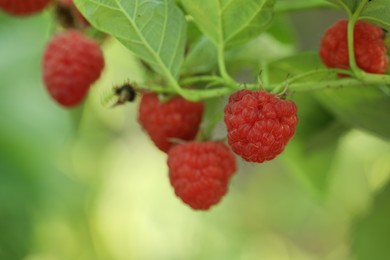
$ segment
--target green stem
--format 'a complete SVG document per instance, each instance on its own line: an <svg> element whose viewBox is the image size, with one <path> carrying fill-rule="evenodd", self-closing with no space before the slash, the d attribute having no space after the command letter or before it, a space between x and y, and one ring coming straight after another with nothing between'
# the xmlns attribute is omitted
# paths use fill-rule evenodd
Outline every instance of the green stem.
<svg viewBox="0 0 390 260"><path fill-rule="evenodd" d="M344 74L352 76L352 72L348 70L338 69L316 69L318 70L309 71L298 75L291 78L286 81L288 82L283 82L278 85L273 89L272 90L273 93L279 93L283 91L286 87L286 85L297 81L306 78L318 75L325 74L332 75L330 74L335 74L339 73L340 74Z"/></svg>
<svg viewBox="0 0 390 260"><path fill-rule="evenodd" d="M187 96L185 92L180 86L177 82L175 78L169 73L171 72L166 72L168 73L164 73L169 77L167 78L171 88L177 93L185 98L192 98L188 96Z"/></svg>
<svg viewBox="0 0 390 260"><path fill-rule="evenodd" d="M353 78L339 78L320 82L316 81L310 82L293 83L288 86L289 92L303 92L327 89L333 89L345 87L379 85L383 85L385 84L390 85L390 75L376 74L371 74L365 73L363 77L364 81ZM196 101L228 95L238 90L239 89L233 89L227 86L213 89L183 89L186 95L191 97L190 101ZM335 69L325 70L321 70L313 71L302 74L295 77L289 81L295 81L299 79L321 73L330 73L328 72L336 73L349 74L350 72L343 70ZM174 90L158 86L151 86L150 90L158 93L171 94L175 94ZM279 88L279 91L284 88L284 84L274 84L269 86L269 89L272 89L274 93L278 93L275 89ZM258 90L258 83L254 84L247 84L244 88L251 90Z"/></svg>
<svg viewBox="0 0 390 260"><path fill-rule="evenodd" d="M224 50L224 46L222 45L217 48L218 50L218 65L220 73L223 79L227 82L229 86L234 88L236 87L235 82L230 76L227 71L225 63Z"/></svg>
<svg viewBox="0 0 390 260"><path fill-rule="evenodd" d="M365 85L360 81L356 79L349 78L347 79L336 79L331 81L321 82L311 82L299 83L293 84L289 86L289 92L306 92L319 90L328 89L334 89L346 87L363 86Z"/></svg>
<svg viewBox="0 0 390 260"><path fill-rule="evenodd" d="M299 11L311 9L330 8L336 8L337 6L331 3L330 3L323 1L314 2L312 1L302 0L304 1L292 1L278 2L275 6L274 11L277 13L281 13L295 11Z"/></svg>
<svg viewBox="0 0 390 260"><path fill-rule="evenodd" d="M182 81L181 79L180 84L184 86L185 86L201 82L215 82L224 83L225 81L224 79L218 76L197 76L195 77L184 78Z"/></svg>
<svg viewBox="0 0 390 260"><path fill-rule="evenodd" d="M390 76L381 74L366 74L364 80L365 78L365 82L355 78L341 78L320 82L308 82L291 84L289 87L289 92L303 92L319 90L328 89L334 89L346 87L354 87L361 86L367 87L375 85L379 85L390 84Z"/></svg>
<svg viewBox="0 0 390 260"><path fill-rule="evenodd" d="M354 48L354 28L356 21L350 19L348 23L348 49L349 61L349 65L351 69L357 77L359 74L359 69L356 63Z"/></svg>
<svg viewBox="0 0 390 260"><path fill-rule="evenodd" d="M156 93L165 94L177 94L177 93L174 89L170 88L167 88L159 85L151 84L153 85L149 85L147 89L144 90L151 91ZM142 88L141 90L143 90Z"/></svg>
<svg viewBox="0 0 390 260"><path fill-rule="evenodd" d="M261 64L261 75L259 75L259 83L265 85L263 86L268 86L269 84L269 69L268 62L264 61L262 61Z"/></svg>
<svg viewBox="0 0 390 260"><path fill-rule="evenodd" d="M348 47L349 63L350 67L354 74L358 79L362 79L362 70L357 66L355 57L354 44L354 30L355 24L359 17L361 12L366 4L368 0L362 0L359 4L356 10L350 18L348 22L348 35L347 33L348 39Z"/></svg>

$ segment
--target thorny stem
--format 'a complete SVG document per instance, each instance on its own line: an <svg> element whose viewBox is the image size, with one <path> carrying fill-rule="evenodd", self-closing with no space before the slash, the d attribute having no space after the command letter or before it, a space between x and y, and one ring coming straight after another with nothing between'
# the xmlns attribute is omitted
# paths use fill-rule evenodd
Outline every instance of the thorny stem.
<svg viewBox="0 0 390 260"><path fill-rule="evenodd" d="M295 82L298 80L311 76L322 74L340 73L345 74L351 74L350 71L335 69L322 69L320 70L312 71L299 75L290 79L288 89L290 93L313 91L325 89L333 89L345 87L349 87L362 86L390 84L390 75L374 74L365 74L364 81L359 80L355 78L338 78L330 80L319 81ZM191 89L183 89L188 96L192 96L192 101L198 101L230 94L237 90L230 87L225 86L220 88L210 89L203 89L199 90ZM281 84L275 84L269 85L266 89L275 93L278 93L284 89L286 83ZM159 86L153 86L149 89L155 92L169 94L174 94L175 92ZM250 90L258 90L258 83L254 84L247 84L241 87ZM240 85L236 83L238 87Z"/></svg>
<svg viewBox="0 0 390 260"><path fill-rule="evenodd" d="M314 76L323 74L324 75L330 75L338 73L347 75L352 76L352 72L348 70L336 69L319 69L317 70L309 71L290 78L286 81L288 82L283 82L278 85L274 88L272 90L273 93L279 93L283 91L286 87L286 84L289 84L300 80L305 78L312 77Z"/></svg>
<svg viewBox="0 0 390 260"><path fill-rule="evenodd" d="M286 82L265 86L267 91L271 91L274 93L279 93L285 89L287 82L288 84L288 92L292 93L312 91L316 91L324 89L335 89L345 87L367 86L374 85L390 85L390 75L364 73L362 80L354 78L341 78L329 79L322 81L314 81L296 82L302 79L320 75L330 75L339 73L344 74L351 75L352 71L337 69L319 69L300 74L291 78ZM222 87L207 89L187 89L183 88L182 90L189 99L191 101L198 101L228 95L240 89L257 90L259 89L259 83L242 85L236 82L225 82L222 78L220 80ZM149 85L146 90L161 94L173 95L178 94L173 88L168 88L157 85ZM144 90L141 86L140 90Z"/></svg>

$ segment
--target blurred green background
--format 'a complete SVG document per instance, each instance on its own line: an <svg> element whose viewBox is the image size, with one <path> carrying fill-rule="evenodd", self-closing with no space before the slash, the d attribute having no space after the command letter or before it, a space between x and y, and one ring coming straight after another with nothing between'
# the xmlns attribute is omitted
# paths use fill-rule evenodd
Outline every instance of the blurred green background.
<svg viewBox="0 0 390 260"><path fill-rule="evenodd" d="M93 86L83 108L64 110L48 97L41 80L41 58L45 44L54 28L51 22L51 13L47 13L19 20L0 13L0 260L115 259L149 259L166 260L183 259L350 260L357 259L351 241L365 252L364 248L371 239L382 238L383 250L387 250L389 208L380 210L390 196L383 191L390 173L390 147L388 142L362 131L341 129L328 147L312 153L302 152L302 140L308 137L306 132L299 132L284 154L273 161L258 165L239 162L239 169L232 181L229 193L222 202L207 212L195 212L175 197L167 176L166 155L156 149L137 124L136 117L137 104L130 104L112 109L103 107L100 102L102 94L127 79L141 82L145 80L142 70L129 51L112 38L104 43L106 68L99 82ZM275 57L291 53L295 48L309 49L318 44L321 31L308 31L296 30L293 37L310 40L298 41L295 46L277 45L268 36L262 41L275 49ZM308 125L313 129L320 129L334 119L323 108L318 108L325 116L319 120L315 113ZM386 251L372 253L373 258L358 259L390 259ZM373 222L379 224L370 226L370 218L379 206L379 215ZM302 20L292 19L294 25L301 26ZM329 136L320 135L317 139L328 141ZM330 23L316 21L325 29ZM314 19L317 13L310 13L307 17ZM377 194L385 197L375 200ZM277 23L271 30L278 30Z"/></svg>

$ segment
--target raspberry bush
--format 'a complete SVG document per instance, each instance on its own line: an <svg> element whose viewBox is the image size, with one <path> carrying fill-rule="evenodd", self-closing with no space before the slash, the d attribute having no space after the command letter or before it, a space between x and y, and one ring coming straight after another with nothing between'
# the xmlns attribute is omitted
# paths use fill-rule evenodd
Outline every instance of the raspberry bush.
<svg viewBox="0 0 390 260"><path fill-rule="evenodd" d="M27 23L35 15L50 16L51 25L41 57L41 89L52 106L69 112L80 129L104 111L109 115L104 120L117 122L116 128L105 129L109 137L130 146L139 144L137 140L122 140L119 126L136 125L143 137L151 141L142 145L154 147L158 156L164 157L166 168L161 170L172 191L188 208L196 210L215 210L225 207L221 199L236 191L232 186L245 178L246 171L252 167L263 174L273 174L262 170L281 162L294 172L297 180L320 198L325 198L338 145L344 134L354 129L362 130L385 140L390 139L390 94L389 55L390 7L386 0L312 0L308 1L244 0L217 1L209 0L108 1L104 0L35 0L15 1L0 0L0 10L5 17L13 17L21 24L24 18ZM287 13L298 10L309 10L313 8L328 8L341 11L345 17L329 22L328 28L321 32L322 37L315 49L305 53L289 42ZM109 48L114 41L122 44L137 69L136 73L116 60L126 60ZM132 121L116 116L117 111L128 112L126 108L137 112ZM99 132L86 134L88 141L105 135ZM95 111L87 107L95 103L97 95L101 101ZM139 152L140 161L150 156ZM356 232L364 234L364 229L356 228ZM105 77L106 72L114 77Z"/></svg>
<svg viewBox="0 0 390 260"><path fill-rule="evenodd" d="M273 23L272 14L280 8L289 8L288 5L276 5L274 0L263 0L246 6L237 0L218 6L212 1L194 1L188 0L151 2L143 0L131 6L113 1L109 6L104 1L77 0L30 1L24 2L1 1L1 8L12 15L26 15L42 11L50 4L59 25L57 31L47 45L42 58L42 78L49 95L58 103L66 108L78 107L88 95L90 88L100 77L105 63L100 46L111 36L117 39L139 59L148 78L146 83L124 78L122 86L108 86L105 91L101 91L102 104L116 106L135 101L136 96L141 96L138 111L138 122L159 150L167 153L175 146L184 147L187 142L217 142L224 141L214 137L217 123L223 120L226 126L226 140L232 151L246 161L260 163L272 160L284 151L297 131L299 137L307 124L304 111L310 109L296 102L304 92L313 91L317 103L347 125L364 129L385 137L389 136L390 125L374 127L370 123L371 114L357 111L365 101L364 95L359 95L356 102L347 106L338 105L336 95L347 95L345 89L358 85L371 86L369 90L376 98L381 95L377 86L390 83L390 76L385 75L388 69L388 60L384 30L389 29L387 21L382 15L369 11L381 5L366 1L339 3L348 15L348 19L340 20L326 30L316 52L311 54L294 54L272 62L258 56L261 67L246 65L253 76L244 81L236 80L241 70L232 65L238 61L236 53L247 48L266 31L273 37ZM294 70L282 72L283 63L295 66ZM313 6L308 3L294 8L309 8ZM322 7L336 7L330 3L323 3ZM324 88L333 90L318 95ZM303 127L297 126L298 121L303 122ZM316 66L307 66L313 60ZM216 101L225 97L225 103ZM361 92L357 86L354 91ZM208 209L210 205L199 208ZM111 17L117 17L113 23ZM298 62L307 59L307 63Z"/></svg>

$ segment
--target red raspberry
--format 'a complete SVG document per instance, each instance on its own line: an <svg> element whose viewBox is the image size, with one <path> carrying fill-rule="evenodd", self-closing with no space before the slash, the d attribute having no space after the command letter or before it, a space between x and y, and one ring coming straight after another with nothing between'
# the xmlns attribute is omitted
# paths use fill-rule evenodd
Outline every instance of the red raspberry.
<svg viewBox="0 0 390 260"><path fill-rule="evenodd" d="M170 149L168 156L169 178L177 196L185 203L194 209L201 210L207 210L213 205L217 204L226 193L228 189L228 185L231 177L236 170L236 163L235 158L228 147L224 144L219 142L191 142L180 144Z"/></svg>
<svg viewBox="0 0 390 260"><path fill-rule="evenodd" d="M17 16L25 16L41 12L51 1L52 0L0 0L0 9L10 14Z"/></svg>
<svg viewBox="0 0 390 260"><path fill-rule="evenodd" d="M387 51L384 42L384 34L381 28L365 22L359 21L355 23L354 34L354 47L356 63L358 67L367 72L381 74L385 73L387 69L388 59L386 53ZM324 63L328 67L335 68L348 69L350 68L349 64L348 45L347 32L348 20L340 20L328 29L323 36L320 47L320 55Z"/></svg>
<svg viewBox="0 0 390 260"><path fill-rule="evenodd" d="M293 137L298 120L297 115L297 107L293 101L280 99L276 95L261 91L240 90L230 96L229 101L225 108L224 120L227 127L228 135L228 142L234 152L238 154L247 161L254 162L263 162L267 160L271 160L283 151L289 140Z"/></svg>
<svg viewBox="0 0 390 260"><path fill-rule="evenodd" d="M101 50L99 44L95 41L86 37L80 32L74 30L70 30L53 37L46 47L43 59L43 76L44 82L49 93L58 103L66 107L71 107L79 104L85 97L89 89L91 84L95 82L99 77L104 67L104 58Z"/></svg>
<svg viewBox="0 0 390 260"><path fill-rule="evenodd" d="M142 96L139 108L138 120L142 126L150 136L152 140L159 149L166 152L175 144L168 139L171 138L175 138L189 141L194 139L198 131L201 121L204 107L202 102L191 102L179 97L175 97L166 102L161 103L157 95L153 93L147 93Z"/></svg>

